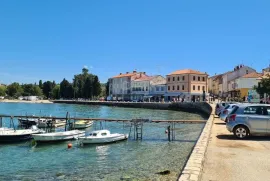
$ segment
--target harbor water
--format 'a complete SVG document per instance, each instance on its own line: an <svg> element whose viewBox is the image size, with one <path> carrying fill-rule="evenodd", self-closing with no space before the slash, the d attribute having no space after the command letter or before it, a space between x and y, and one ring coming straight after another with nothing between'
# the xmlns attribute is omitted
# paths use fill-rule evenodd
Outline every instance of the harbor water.
<svg viewBox="0 0 270 181"><path fill-rule="evenodd" d="M176 124L176 141L168 142L168 136L164 133L169 123L145 123L143 126L143 141L135 141L132 134L128 140L116 143L103 145L94 145L80 146L76 140L50 144L34 145L33 147L32 141L10 144L0 144L0 158L1 162L0 173L0 180L87 180L106 180L110 181L117 180L176 180L179 175L203 128L204 124ZM0 103L0 114L19 115L25 115L58 116L65 117L67 111L72 116L84 117L131 119L141 118L145 119L170 120L196 120L203 119L200 115L182 112L163 110L157 110L130 108L126 108L99 106L60 104L40 104L18 103ZM90 128L86 132L102 128L110 130L113 133L130 133L130 125L126 124L113 122L101 123L97 122ZM10 127L10 123L9 119L4 119L4 127ZM165 175L161 175L156 173L169 170L171 174ZM66 145L72 142L73 148L68 150ZM17 119L14 123L17 124Z"/></svg>

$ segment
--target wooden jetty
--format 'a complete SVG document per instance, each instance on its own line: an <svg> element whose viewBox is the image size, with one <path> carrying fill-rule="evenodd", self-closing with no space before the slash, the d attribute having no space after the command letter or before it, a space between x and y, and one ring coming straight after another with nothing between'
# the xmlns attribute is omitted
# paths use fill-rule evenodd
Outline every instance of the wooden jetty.
<svg viewBox="0 0 270 181"><path fill-rule="evenodd" d="M176 124L205 124L207 120L160 120L140 119L124 119L104 118L96 118L76 117L70 117L70 115L67 111L66 117L46 116L30 116L24 115L26 116L18 115L0 115L0 126L2 126L2 119L5 118L10 118L14 128L15 130L13 119L19 118L32 119L47 119L54 120L52 119L64 120L66 121L65 130L67 129L67 125L72 125L71 120L75 121L76 122L77 120L94 121L113 122L117 122L130 123L130 131L131 133L133 127L134 129L134 139L138 140L142 140L143 130L143 124L146 123L169 123L169 126L168 126L166 131L168 135L168 140L171 141L175 140L175 136Z"/></svg>

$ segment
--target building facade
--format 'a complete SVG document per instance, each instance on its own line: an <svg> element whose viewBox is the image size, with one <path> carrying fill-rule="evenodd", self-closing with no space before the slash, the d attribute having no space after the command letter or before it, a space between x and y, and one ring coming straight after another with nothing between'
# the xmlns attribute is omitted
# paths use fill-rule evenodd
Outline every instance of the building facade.
<svg viewBox="0 0 270 181"><path fill-rule="evenodd" d="M203 100L203 95L205 95L208 91L208 82L207 84L208 77L207 73L205 73L189 69L184 69L186 70L179 70L167 75L166 79L167 83L167 93L166 95L167 99L171 101L176 100L183 98L187 101Z"/></svg>
<svg viewBox="0 0 270 181"><path fill-rule="evenodd" d="M165 93L166 89L166 79L163 77L159 75L157 76L147 76L135 79L131 82L132 92L132 100L141 101L146 100L159 101Z"/></svg>
<svg viewBox="0 0 270 181"><path fill-rule="evenodd" d="M109 79L109 100L125 101L129 101L133 98L131 97L132 93L131 82L136 79L144 77L148 77L145 72L140 72L135 71L131 72L127 72L124 74L120 73L120 74Z"/></svg>

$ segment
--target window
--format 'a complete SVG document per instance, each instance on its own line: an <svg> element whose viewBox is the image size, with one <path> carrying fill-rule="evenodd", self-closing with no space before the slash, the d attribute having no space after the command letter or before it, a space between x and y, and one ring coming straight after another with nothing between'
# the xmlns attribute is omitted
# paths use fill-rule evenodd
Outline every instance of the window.
<svg viewBox="0 0 270 181"><path fill-rule="evenodd" d="M193 90L195 90L195 85L193 85Z"/></svg>
<svg viewBox="0 0 270 181"><path fill-rule="evenodd" d="M161 91L164 91L164 87L161 87Z"/></svg>
<svg viewBox="0 0 270 181"><path fill-rule="evenodd" d="M142 91L144 91L144 87L143 86Z"/></svg>
<svg viewBox="0 0 270 181"><path fill-rule="evenodd" d="M175 86L174 85L172 89L175 90Z"/></svg>
<svg viewBox="0 0 270 181"><path fill-rule="evenodd" d="M180 77L178 76L177 80L180 81Z"/></svg>
<svg viewBox="0 0 270 181"><path fill-rule="evenodd" d="M97 136L97 133L93 133L92 137L93 136Z"/></svg>
<svg viewBox="0 0 270 181"><path fill-rule="evenodd" d="M182 85L182 90L184 90L184 85Z"/></svg>
<svg viewBox="0 0 270 181"><path fill-rule="evenodd" d="M183 76L182 78L183 82L185 80L185 76Z"/></svg>
<svg viewBox="0 0 270 181"><path fill-rule="evenodd" d="M198 86L198 90L200 90L200 86Z"/></svg>
<svg viewBox="0 0 270 181"><path fill-rule="evenodd" d="M148 87L146 87L146 91L148 91Z"/></svg>
<svg viewBox="0 0 270 181"><path fill-rule="evenodd" d="M170 91L170 86L168 86L168 91Z"/></svg>
<svg viewBox="0 0 270 181"><path fill-rule="evenodd" d="M178 84L177 89L178 91L180 89Z"/></svg>
<svg viewBox="0 0 270 181"><path fill-rule="evenodd" d="M175 77L173 77L173 81L175 81Z"/></svg>
<svg viewBox="0 0 270 181"><path fill-rule="evenodd" d="M205 91L205 86L202 87L203 91Z"/></svg>
<svg viewBox="0 0 270 181"><path fill-rule="evenodd" d="M250 71L246 70L246 74L248 74L248 72Z"/></svg>
<svg viewBox="0 0 270 181"><path fill-rule="evenodd" d="M168 79L168 82L170 82L170 76Z"/></svg>
<svg viewBox="0 0 270 181"><path fill-rule="evenodd" d="M159 87L156 87L156 91L159 91Z"/></svg>
<svg viewBox="0 0 270 181"><path fill-rule="evenodd" d="M198 81L200 81L200 77L198 77Z"/></svg>
<svg viewBox="0 0 270 181"><path fill-rule="evenodd" d="M251 114L264 115L268 115L268 109L267 109L263 106L249 106L251 107L246 107L244 110L244 114Z"/></svg>
<svg viewBox="0 0 270 181"><path fill-rule="evenodd" d="M194 82L196 78L194 77L196 76L193 76L193 80Z"/></svg>
<svg viewBox="0 0 270 181"><path fill-rule="evenodd" d="M107 136L107 133L103 133L100 135L104 136Z"/></svg>
<svg viewBox="0 0 270 181"><path fill-rule="evenodd" d="M203 76L202 81L205 81L205 77L204 78Z"/></svg>

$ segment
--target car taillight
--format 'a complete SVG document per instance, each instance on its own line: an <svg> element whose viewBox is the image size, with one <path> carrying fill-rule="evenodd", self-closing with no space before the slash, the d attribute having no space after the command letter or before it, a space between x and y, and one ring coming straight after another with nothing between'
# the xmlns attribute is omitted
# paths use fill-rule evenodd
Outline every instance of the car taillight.
<svg viewBox="0 0 270 181"><path fill-rule="evenodd" d="M228 120L229 121L235 121L236 117L236 114L234 114L230 116Z"/></svg>

